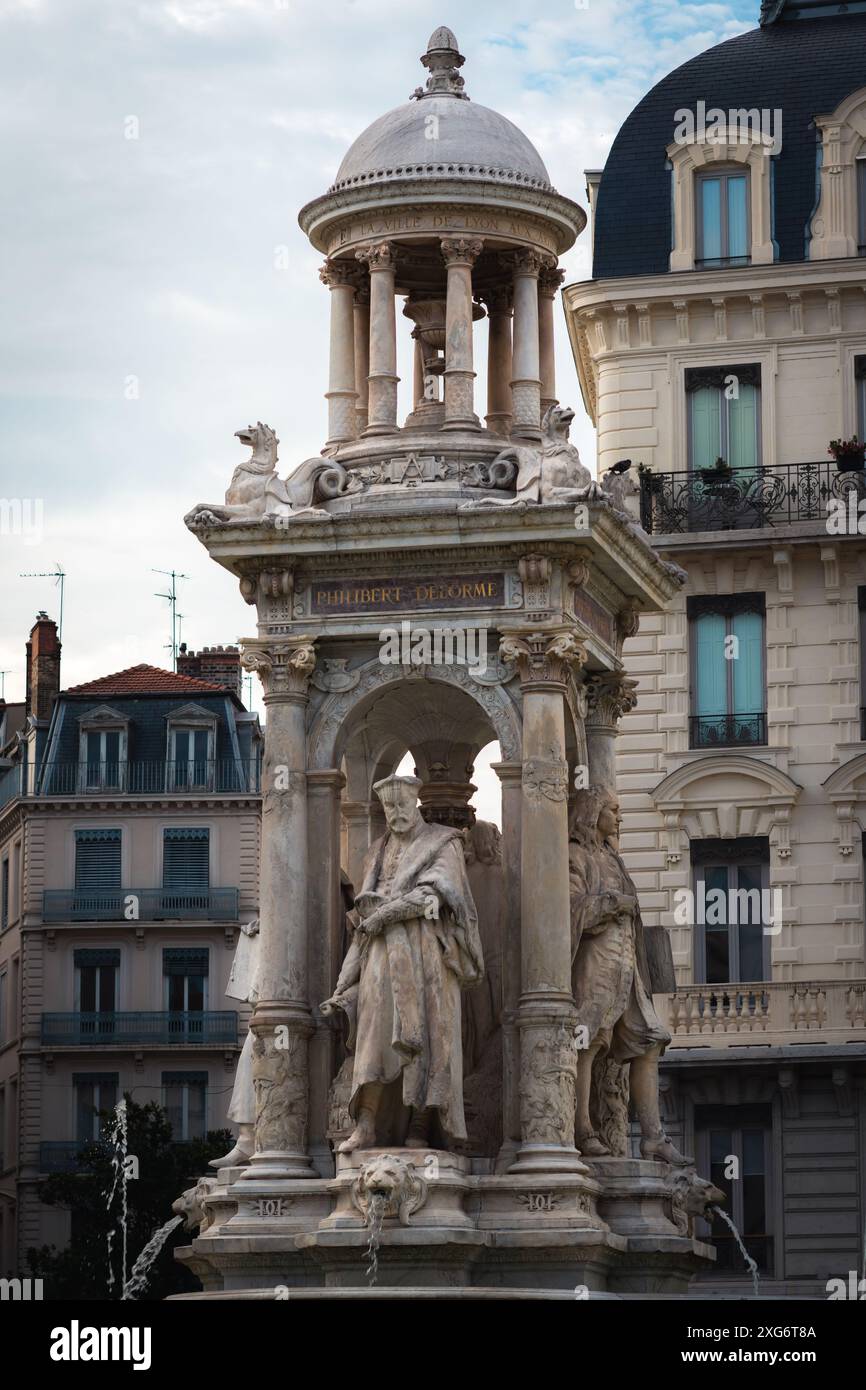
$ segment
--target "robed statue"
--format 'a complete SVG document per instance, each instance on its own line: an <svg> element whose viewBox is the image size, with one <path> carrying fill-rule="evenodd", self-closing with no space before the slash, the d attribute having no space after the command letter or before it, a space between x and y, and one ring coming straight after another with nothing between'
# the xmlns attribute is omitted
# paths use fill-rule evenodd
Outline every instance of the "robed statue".
<svg viewBox="0 0 866 1390"><path fill-rule="evenodd" d="M418 778L392 776L373 785L384 810L388 832L371 846L365 861L362 885L349 918L350 943L333 995L320 1006L325 1015L340 1008L349 1020L348 1048L354 1052L349 1113L356 1127L339 1148L344 1152L386 1144L450 1147L465 1139L460 992L480 982L484 971L477 916L466 874L462 833L454 828L425 822L417 805Z"/></svg>
<svg viewBox="0 0 866 1390"><path fill-rule="evenodd" d="M640 1128L642 1157L686 1166L694 1161L681 1155L663 1130L659 1113L658 1061L670 1038L653 1005L653 990L664 988L659 977L673 968L661 961L656 939L648 950L649 930L642 925L636 888L618 852L620 813L616 795L603 786L592 786L576 793L571 811L569 857L572 946L572 982L579 1023L584 1026L587 1045L578 1051L575 1144L588 1157L605 1157L611 1152L593 1128L591 1117L593 1063L609 1058L628 1067L630 1093Z"/></svg>

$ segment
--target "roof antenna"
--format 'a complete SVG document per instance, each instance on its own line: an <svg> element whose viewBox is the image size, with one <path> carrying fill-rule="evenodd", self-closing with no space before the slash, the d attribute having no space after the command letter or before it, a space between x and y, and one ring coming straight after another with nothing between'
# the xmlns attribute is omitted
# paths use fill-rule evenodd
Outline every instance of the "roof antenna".
<svg viewBox="0 0 866 1390"><path fill-rule="evenodd" d="M156 593L155 596L167 599L171 606L171 640L170 647L172 655L172 670L176 672L177 668L177 648L178 618L183 616L177 613L177 600L176 581L190 579L188 575L174 571L165 571L158 569L152 569L151 572L164 574L171 579L171 586L169 591L165 593Z"/></svg>
<svg viewBox="0 0 866 1390"><path fill-rule="evenodd" d="M59 587L59 607L58 640L62 642L64 598L64 583L66 575L59 563L55 561L55 570L48 572L34 572L22 573L18 577L45 577L54 578L56 583Z"/></svg>

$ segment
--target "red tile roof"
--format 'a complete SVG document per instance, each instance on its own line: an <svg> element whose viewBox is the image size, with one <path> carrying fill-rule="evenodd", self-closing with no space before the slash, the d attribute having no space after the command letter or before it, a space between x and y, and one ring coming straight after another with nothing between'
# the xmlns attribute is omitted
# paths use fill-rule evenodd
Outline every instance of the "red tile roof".
<svg viewBox="0 0 866 1390"><path fill-rule="evenodd" d="M212 682L167 671L144 664L140 664L123 671L89 681L70 688L62 693L106 696L153 695L173 695L192 694L196 692L226 693L226 687Z"/></svg>

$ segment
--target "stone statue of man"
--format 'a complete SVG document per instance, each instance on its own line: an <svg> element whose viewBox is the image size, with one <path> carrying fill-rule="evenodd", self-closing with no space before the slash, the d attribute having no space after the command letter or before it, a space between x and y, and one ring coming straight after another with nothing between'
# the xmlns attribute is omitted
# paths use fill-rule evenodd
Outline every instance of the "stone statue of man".
<svg viewBox="0 0 866 1390"><path fill-rule="evenodd" d="M375 784L389 830L371 846L365 862L363 883L349 918L351 941L334 993L321 1007L324 1014L340 1008L350 1020L349 1046L354 1054L349 1112L356 1128L340 1146L342 1152L394 1143L420 1148L465 1140L460 993L483 979L483 961L477 917L466 874L461 831L425 822L417 806L418 778L392 776Z"/></svg>
<svg viewBox="0 0 866 1390"><path fill-rule="evenodd" d="M658 1060L670 1038L655 1011L637 890L618 852L620 817L617 796L602 786L592 786L577 793L571 814L569 858L572 946L572 981L579 1022L588 1030L588 1047L578 1052L575 1143L584 1156L603 1157L610 1153L592 1127L590 1111L593 1062L604 1053L629 1067L630 1093L641 1129L641 1156L687 1167L694 1161L681 1155L662 1129L659 1110Z"/></svg>
<svg viewBox="0 0 866 1390"><path fill-rule="evenodd" d="M252 1065L253 1033L248 1030L238 1062L230 1104L227 1113L228 1121L237 1126L238 1136L235 1145L224 1157L210 1161L210 1166L217 1168L247 1165L254 1151L255 1105ZM258 999L259 945L259 920L242 925L226 990L227 996L254 1007Z"/></svg>

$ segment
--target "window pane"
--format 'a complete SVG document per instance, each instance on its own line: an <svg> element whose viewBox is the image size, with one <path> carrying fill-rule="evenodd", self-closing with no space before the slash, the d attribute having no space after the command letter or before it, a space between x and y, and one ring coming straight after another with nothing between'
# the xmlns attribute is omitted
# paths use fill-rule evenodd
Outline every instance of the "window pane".
<svg viewBox="0 0 866 1390"><path fill-rule="evenodd" d="M726 181L727 187L728 242L726 254L730 258L744 258L748 256L747 200L745 176L729 176Z"/></svg>
<svg viewBox="0 0 866 1390"><path fill-rule="evenodd" d="M866 254L866 159L861 158L857 160L859 229L858 237L859 251L861 255Z"/></svg>
<svg viewBox="0 0 866 1390"><path fill-rule="evenodd" d="M113 966L103 965L98 968L99 977L98 1008L100 1012L113 1012L115 1008L116 992L116 970Z"/></svg>
<svg viewBox="0 0 866 1390"><path fill-rule="evenodd" d="M189 730L180 728L175 731L175 757L178 762L186 761L189 757Z"/></svg>
<svg viewBox="0 0 866 1390"><path fill-rule="evenodd" d="M717 178L705 178L700 180L700 201L701 233L700 256L702 260L719 260L722 256L721 217L721 181Z"/></svg>
<svg viewBox="0 0 866 1390"><path fill-rule="evenodd" d="M80 968L79 985L80 1011L89 1013L97 1011L97 993L98 967L89 966Z"/></svg>
<svg viewBox="0 0 866 1390"><path fill-rule="evenodd" d="M95 1113L95 1100L93 1084L79 1082L76 1087L76 1139L80 1142L87 1142L96 1137L96 1127L98 1123Z"/></svg>
<svg viewBox="0 0 866 1390"><path fill-rule="evenodd" d="M204 1008L204 978L199 975L192 975L186 978L188 982L187 993L187 1009L192 1012L201 1012Z"/></svg>
<svg viewBox="0 0 866 1390"><path fill-rule="evenodd" d="M759 389L751 383L739 383L737 396L727 401L728 415L728 440L727 461L731 467L753 470L758 466L758 419Z"/></svg>
<svg viewBox="0 0 866 1390"><path fill-rule="evenodd" d="M189 1118L188 1131L184 1138L203 1138L205 1133L205 1109L206 1089L204 1085L190 1084L188 1088L188 1112Z"/></svg>
<svg viewBox="0 0 866 1390"><path fill-rule="evenodd" d="M708 866L704 871L705 901L705 916L710 919L704 924L706 964L706 982L711 984L726 983L731 979L729 935L727 907L728 871L724 866ZM720 899L719 892L723 895Z"/></svg>
<svg viewBox="0 0 866 1390"><path fill-rule="evenodd" d="M688 393L691 443L691 468L698 469L713 466L721 453L721 392L716 386L705 386Z"/></svg>
<svg viewBox="0 0 866 1390"><path fill-rule="evenodd" d="M760 613L738 613L732 617L731 632L737 638L736 657L731 663L733 679L733 712L740 714L753 714L762 712L764 707L763 670L764 623Z"/></svg>
<svg viewBox="0 0 866 1390"><path fill-rule="evenodd" d="M727 712L727 663L725 659L725 642L726 628L724 615L718 614L703 614L695 620L693 631L695 646L696 714L701 715L723 714Z"/></svg>
<svg viewBox="0 0 866 1390"><path fill-rule="evenodd" d="M739 979L744 982L761 981L764 977L763 924L761 920L761 891L762 875L759 865L738 868L738 895L737 902L739 945Z"/></svg>

